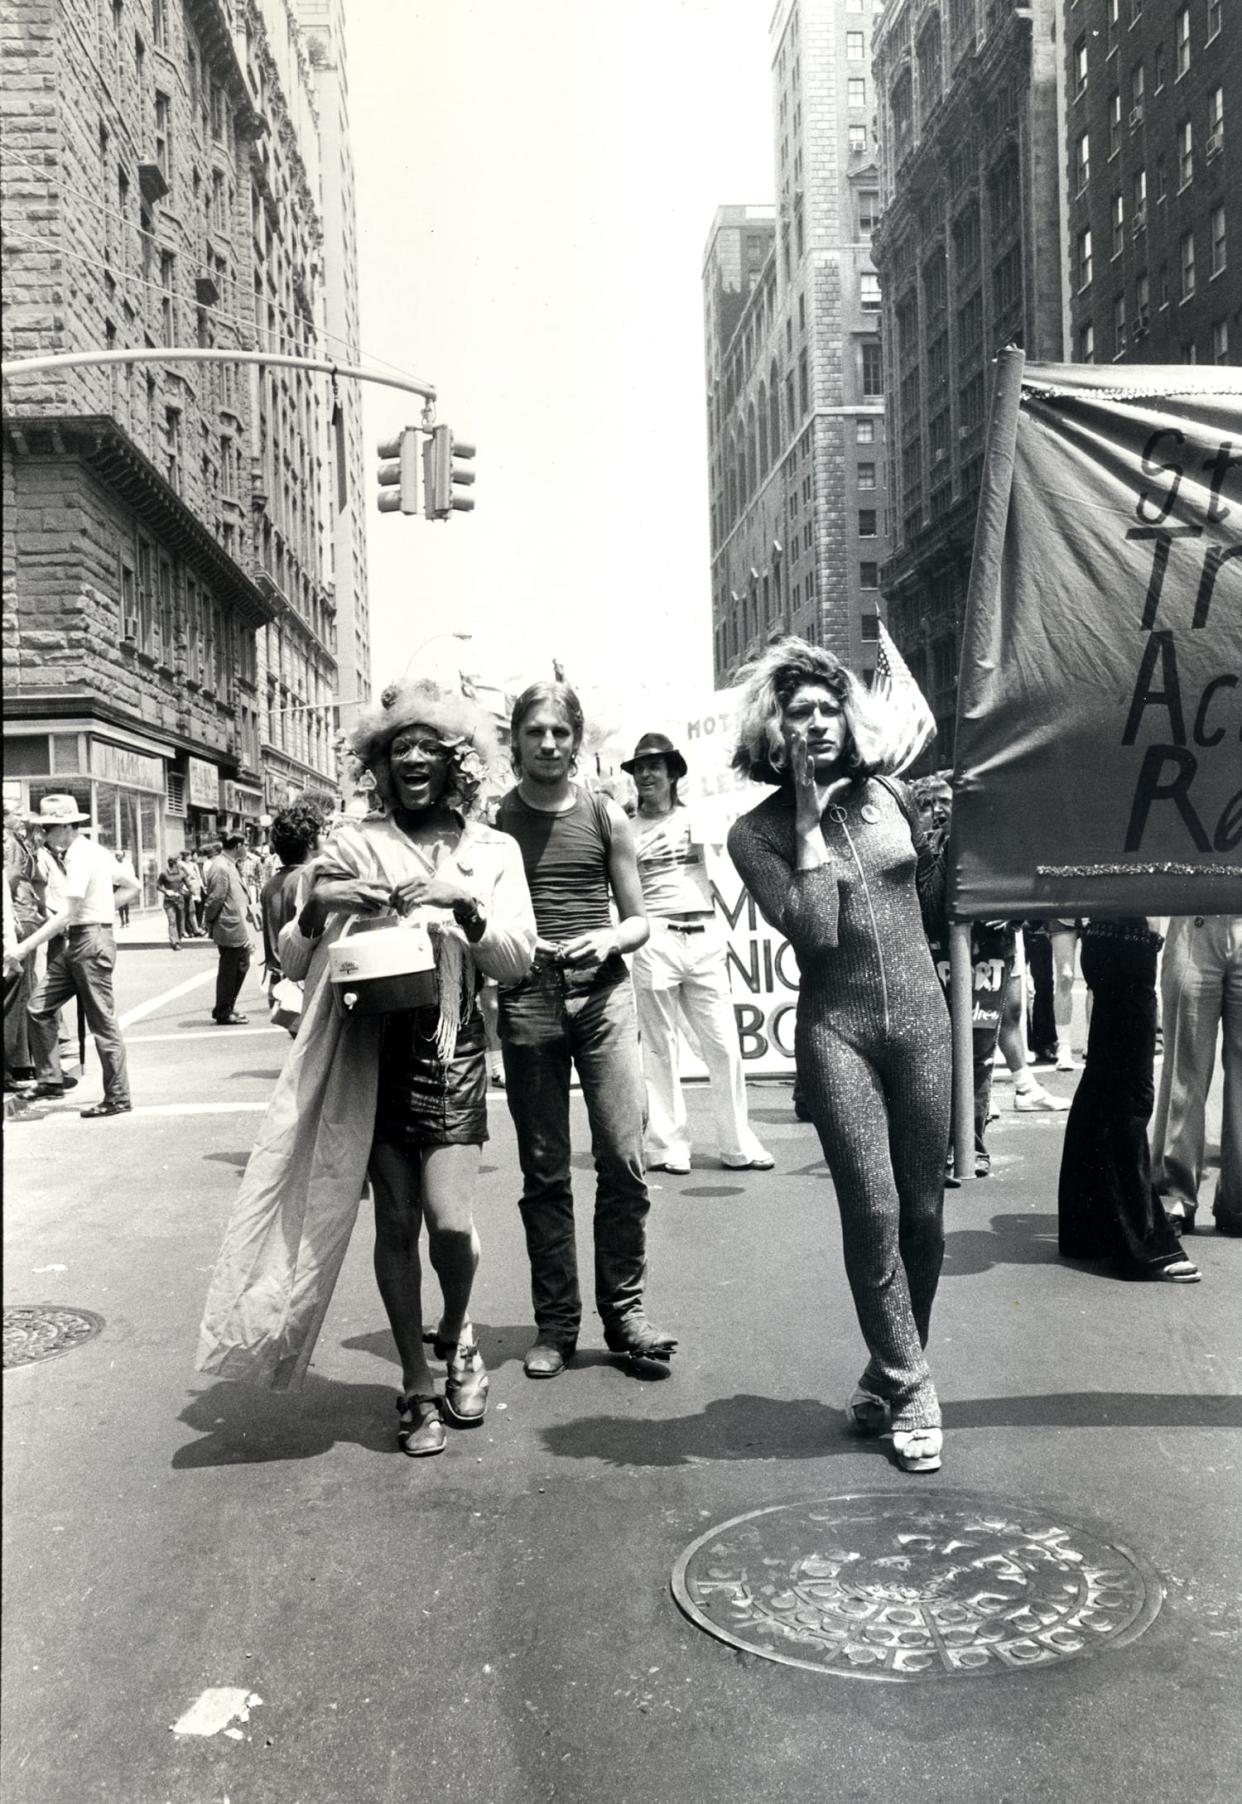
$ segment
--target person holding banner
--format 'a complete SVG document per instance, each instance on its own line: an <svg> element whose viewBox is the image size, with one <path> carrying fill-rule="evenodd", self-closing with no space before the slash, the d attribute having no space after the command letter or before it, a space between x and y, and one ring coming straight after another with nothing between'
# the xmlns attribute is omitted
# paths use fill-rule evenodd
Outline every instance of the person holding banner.
<svg viewBox="0 0 1242 1804"><path fill-rule="evenodd" d="M1242 915L1177 916L1170 920L1161 973L1166 1029L1166 1045L1153 1139L1154 1180L1170 1216L1184 1232L1193 1232L1206 1151L1205 1110L1213 1073L1217 1041L1222 1032L1224 1086L1220 1170L1213 1210L1216 1231L1229 1236L1242 1236Z"/></svg>
<svg viewBox="0 0 1242 1804"><path fill-rule="evenodd" d="M634 954L632 968L648 1102L646 1168L684 1175L690 1171L691 1155L686 1108L678 1070L679 1004L689 1018L709 1072L721 1161L727 1170L772 1170L775 1163L748 1124L745 1080L727 970L725 937L716 920L704 846L676 786L688 771L684 756L663 733L642 735L632 758L620 767L634 778L639 798L634 828L638 868L651 936Z"/></svg>
<svg viewBox="0 0 1242 1804"><path fill-rule="evenodd" d="M733 824L728 851L763 915L791 941L802 971L794 1048L801 1091L821 1140L840 1210L846 1272L870 1358L846 1412L855 1431L878 1436L890 1429L898 1465L913 1473L940 1469L942 1452L941 1410L924 1351L943 1257L944 1162L950 1122L951 1043L948 1013L925 938L923 910L934 911L943 874L905 790L878 775L900 723L895 706L878 701L831 653L792 637L772 645L745 673L734 767L747 777L774 785L775 793Z"/></svg>

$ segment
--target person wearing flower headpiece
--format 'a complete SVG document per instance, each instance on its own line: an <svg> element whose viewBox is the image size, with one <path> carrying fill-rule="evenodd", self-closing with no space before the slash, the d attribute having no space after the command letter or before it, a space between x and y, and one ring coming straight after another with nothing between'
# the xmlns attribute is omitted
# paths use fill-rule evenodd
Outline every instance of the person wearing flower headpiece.
<svg viewBox="0 0 1242 1804"><path fill-rule="evenodd" d="M941 1411L924 1352L943 1255L944 1156L949 1134L951 1049L948 1012L925 937L923 915L937 906L945 870L928 845L908 793L879 772L897 763L889 748L901 738L886 709L832 653L790 636L774 644L744 672L734 768L776 791L732 826L728 852L765 918L788 937L801 972L794 1052L801 1092L819 1135L840 1208L846 1272L870 1358L846 1412L855 1432L878 1436L890 1431L897 1462L907 1471L936 1471L942 1462Z"/></svg>
<svg viewBox="0 0 1242 1804"><path fill-rule="evenodd" d="M460 1428L479 1424L487 1407L488 1379L469 1318L469 1302L480 1250L471 1207L482 1143L487 1139L485 1038L476 996L484 974L514 984L526 974L535 948L535 921L519 854L510 838L468 818L496 744L490 719L472 700L427 681L403 681L384 690L379 707L362 717L350 740L357 771L379 804L372 814L341 820L304 871L298 915L279 934L278 952L284 975L306 979L302 1024L255 1146L211 1285L199 1348L198 1369L285 1386L303 1377L340 1265L363 1183L370 1177L376 1212L375 1272L402 1366L398 1442L409 1455L437 1454L446 1446L445 1420ZM353 1015L331 995L328 951L350 922L425 927L435 951L436 1003ZM429 1258L444 1295L439 1322L424 1336L419 1241L426 1223ZM447 1365L444 1393L438 1396L427 1361L427 1342Z"/></svg>

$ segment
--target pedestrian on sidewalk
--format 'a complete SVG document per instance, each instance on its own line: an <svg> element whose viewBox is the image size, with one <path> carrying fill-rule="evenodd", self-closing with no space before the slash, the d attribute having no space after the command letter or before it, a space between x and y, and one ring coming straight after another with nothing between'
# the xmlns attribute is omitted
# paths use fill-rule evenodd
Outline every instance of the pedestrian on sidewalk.
<svg viewBox="0 0 1242 1804"><path fill-rule="evenodd" d="M115 928L117 894L132 902L136 888L128 886L112 854L83 835L82 826L90 820L70 794L54 794L43 797L38 815L48 849L60 866L60 886L48 918L18 949L25 958L45 942L48 948L46 970L29 1005L30 1038L36 1066L35 1096L62 1096L67 1086L58 1041L60 1010L76 996L94 1039L104 1078L103 1101L79 1111L88 1120L131 1111L125 1049L115 1010L112 980L116 957Z"/></svg>
<svg viewBox="0 0 1242 1804"><path fill-rule="evenodd" d="M250 930L252 918L249 898L239 875L239 865L245 853L245 842L241 835L231 834L223 838L221 854L212 861L207 874L204 919L219 952L213 1021L219 1025L243 1025L249 1018L236 1012L235 1004L251 962L253 943Z"/></svg>
<svg viewBox="0 0 1242 1804"><path fill-rule="evenodd" d="M492 722L471 699L428 682L403 681L390 687L351 735L354 758L371 774L383 812L340 822L316 858L310 897L279 938L283 970L306 979L304 1020L259 1132L211 1285L200 1344L199 1370L286 1386L302 1378L341 1262L366 1176L376 1197L375 1272L402 1366L398 1442L411 1456L437 1454L445 1447L444 1418L464 1428L483 1421L489 1382L468 1312L480 1252L471 1206L487 1129L487 1077L477 991L481 972L512 985L528 970L536 929L517 849L507 837L466 817L469 777L496 754ZM379 1015L348 1014L334 1002L328 977L328 947L352 917L425 922L435 947L438 1004ZM443 1291L443 1311L429 1339L447 1367L443 1398L437 1395L424 1344L419 1239L426 1222L429 1257Z"/></svg>
<svg viewBox="0 0 1242 1804"><path fill-rule="evenodd" d="M186 889L183 907L185 934L188 938L207 937L202 917L204 902L205 886L202 868L197 855L193 852L182 853L181 863Z"/></svg>
<svg viewBox="0 0 1242 1804"><path fill-rule="evenodd" d="M46 918L45 885L21 810L6 807L4 814L3 855L15 944L33 934ZM4 999L4 1082L6 1090L34 1080L35 1072L29 1036L28 1005L36 979L34 959L13 957L12 968L6 960Z"/></svg>
<svg viewBox="0 0 1242 1804"><path fill-rule="evenodd" d="M185 911L187 896L186 880L177 853L168 856L166 868L157 876L157 888L160 892L166 917L169 947L174 950L180 950L181 935L185 927Z"/></svg>
<svg viewBox="0 0 1242 1804"><path fill-rule="evenodd" d="M907 1471L936 1471L942 1456L941 1409L924 1352L943 1255L943 1197L950 1114L951 1043L947 1010L925 937L923 913L934 914L945 871L927 842L906 789L875 773L889 735L889 713L831 653L793 637L780 640L743 672L734 767L745 776L774 786L774 794L735 822L728 836L729 855L765 918L789 939L801 973L795 1041L800 1090L820 1137L840 1210L846 1271L870 1358L846 1412L856 1432L879 1435L890 1429L897 1462Z"/></svg>
<svg viewBox="0 0 1242 1804"><path fill-rule="evenodd" d="M1223 1101L1220 1174L1213 1204L1216 1231L1229 1236L1242 1236L1242 915L1178 916L1170 920L1162 967L1165 1046L1154 1134L1153 1178L1169 1213L1183 1232L1193 1232L1206 1156L1205 1110L1215 1062L1217 1040L1223 1030Z"/></svg>
<svg viewBox="0 0 1242 1804"><path fill-rule="evenodd" d="M115 851L114 855L126 883L137 891L140 887L128 850L123 847ZM117 902L118 925L123 928L129 926L130 904Z"/></svg>
<svg viewBox="0 0 1242 1804"><path fill-rule="evenodd" d="M1171 1220L1153 1183L1147 1131L1153 1105L1156 1010L1156 960L1162 937L1144 917L1084 922L1081 937L1082 970L1093 997L1086 1062L1067 1120L1058 1188L1058 1249L1065 1259L1108 1260L1127 1277L1186 1283L1197 1282L1201 1274L1184 1253L1175 1221Z"/></svg>
<svg viewBox="0 0 1242 1804"><path fill-rule="evenodd" d="M524 1369L530 1379L556 1378L576 1351L582 1313L571 1180L570 1073L576 1068L589 1121L596 1178L594 1221L594 1289L607 1347L633 1361L669 1361L677 1342L650 1323L645 1312L647 1188L643 1160L644 1091L633 988L623 954L637 950L648 936L630 821L617 803L572 781L585 726L581 704L571 687L559 680L533 684L517 699L511 719L511 755L519 783L500 802L496 825L518 842L538 928L533 968L521 983L499 990L500 1026L509 1109L516 1129L523 1182L521 1208L531 1269L535 1338L525 1356Z"/></svg>
<svg viewBox="0 0 1242 1804"><path fill-rule="evenodd" d="M693 1026L709 1074L720 1160L727 1169L773 1170L775 1162L749 1126L744 1072L728 977L726 936L716 919L702 836L695 831L691 810L679 799L678 784L688 774L685 758L666 735L648 732L639 739L632 757L620 767L634 778L638 797L634 828L636 853L650 937L634 954L632 968L648 1107L646 1169L685 1174L691 1169L691 1149L686 1106L679 1074L680 1008Z"/></svg>

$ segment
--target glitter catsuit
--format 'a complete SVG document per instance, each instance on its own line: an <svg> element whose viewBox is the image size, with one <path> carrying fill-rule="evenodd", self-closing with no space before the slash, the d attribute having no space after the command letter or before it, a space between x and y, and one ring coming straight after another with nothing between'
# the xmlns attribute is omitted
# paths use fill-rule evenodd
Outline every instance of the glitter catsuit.
<svg viewBox="0 0 1242 1804"><path fill-rule="evenodd" d="M795 1045L799 1086L820 1137L839 1204L846 1271L870 1359L860 1384L891 1403L896 1430L940 1426L940 1408L923 1351L943 1256L944 1149L949 1132L951 1049L948 1013L924 935L918 895L944 879L916 824L884 780L857 780L825 810L821 827L830 862L814 870L797 871L794 792L788 783L733 825L728 843L732 860L766 919L789 939L802 970Z"/></svg>

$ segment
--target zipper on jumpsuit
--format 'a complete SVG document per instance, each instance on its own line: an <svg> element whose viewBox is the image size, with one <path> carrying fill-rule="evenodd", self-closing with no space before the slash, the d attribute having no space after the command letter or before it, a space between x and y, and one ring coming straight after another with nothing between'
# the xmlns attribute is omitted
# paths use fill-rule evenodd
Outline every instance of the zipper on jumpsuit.
<svg viewBox="0 0 1242 1804"><path fill-rule="evenodd" d="M884 957L867 879L846 822L845 811L836 803L830 811L831 816L842 827L863 887L868 909L880 972L884 1015L884 1031L886 1040L890 1032L889 998Z"/></svg>

